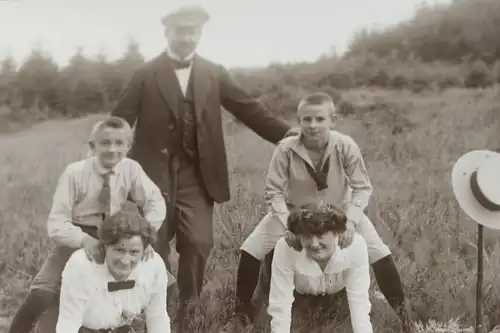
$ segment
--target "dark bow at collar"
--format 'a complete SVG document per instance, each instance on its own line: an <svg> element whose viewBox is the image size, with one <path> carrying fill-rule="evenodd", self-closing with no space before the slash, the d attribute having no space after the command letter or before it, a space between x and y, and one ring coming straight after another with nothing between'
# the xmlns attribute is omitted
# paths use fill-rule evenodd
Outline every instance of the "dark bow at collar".
<svg viewBox="0 0 500 333"><path fill-rule="evenodd" d="M178 60L170 58L170 61L174 69L186 69L190 67L192 63L192 60Z"/></svg>
<svg viewBox="0 0 500 333"><path fill-rule="evenodd" d="M124 290L131 289L135 287L135 280L126 280L124 281L108 282L108 291L111 292L122 290Z"/></svg>

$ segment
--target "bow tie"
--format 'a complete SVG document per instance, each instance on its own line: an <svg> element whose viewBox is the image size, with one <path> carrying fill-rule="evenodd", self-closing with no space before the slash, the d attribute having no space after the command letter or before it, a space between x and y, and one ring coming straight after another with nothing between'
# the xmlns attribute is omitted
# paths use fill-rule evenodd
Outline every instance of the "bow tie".
<svg viewBox="0 0 500 333"><path fill-rule="evenodd" d="M173 65L174 69L186 69L190 67L191 63L191 61L189 60L179 60L171 59L172 67Z"/></svg>
<svg viewBox="0 0 500 333"><path fill-rule="evenodd" d="M122 290L131 289L135 287L135 280L125 280L127 281L109 282L108 283L108 291L111 292Z"/></svg>

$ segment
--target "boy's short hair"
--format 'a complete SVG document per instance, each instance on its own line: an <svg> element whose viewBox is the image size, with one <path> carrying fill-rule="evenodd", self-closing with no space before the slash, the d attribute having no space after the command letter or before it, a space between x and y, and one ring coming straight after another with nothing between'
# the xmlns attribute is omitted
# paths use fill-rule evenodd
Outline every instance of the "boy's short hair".
<svg viewBox="0 0 500 333"><path fill-rule="evenodd" d="M336 234L343 233L346 229L347 217L339 208L331 204L319 203L313 203L315 204L303 205L291 211L287 219L288 229L294 234L307 236L324 234L330 231Z"/></svg>
<svg viewBox="0 0 500 333"><path fill-rule="evenodd" d="M315 105L313 106L323 105L328 106L330 109L330 114L334 115L336 113L336 109L335 104L331 96L328 94L324 92L317 92L310 94L301 99L298 104L297 111L298 112L303 108L307 106L310 106Z"/></svg>
<svg viewBox="0 0 500 333"><path fill-rule="evenodd" d="M120 117L112 116L111 116L99 121L93 125L90 136L90 141L94 141L97 133L107 128L118 129L123 129L129 132L131 141L133 138L133 132L131 127L129 123L124 119Z"/></svg>
<svg viewBox="0 0 500 333"><path fill-rule="evenodd" d="M106 218L102 223L98 229L98 235L102 246L114 245L124 238L129 238L135 236L140 236L145 247L152 245L156 242L156 231L152 226L143 216L136 205L132 203L127 203L116 213Z"/></svg>

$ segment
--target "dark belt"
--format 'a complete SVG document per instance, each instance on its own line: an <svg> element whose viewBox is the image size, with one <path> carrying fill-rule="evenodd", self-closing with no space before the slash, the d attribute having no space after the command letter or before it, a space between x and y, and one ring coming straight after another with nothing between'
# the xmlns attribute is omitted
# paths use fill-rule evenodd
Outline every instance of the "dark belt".
<svg viewBox="0 0 500 333"><path fill-rule="evenodd" d="M132 326L133 325L126 325L115 328L105 329L100 329L96 330L90 329L83 327L81 327L78 333L136 333L136 332Z"/></svg>
<svg viewBox="0 0 500 333"><path fill-rule="evenodd" d="M74 222L72 224L80 228L83 232L96 239L99 239L98 234L98 228L97 226L93 226L85 225ZM144 218L144 212L142 208L142 207L137 206L139 212ZM135 204L134 200L129 196L127 199L129 202ZM105 218L105 214L102 214L102 220L106 219Z"/></svg>

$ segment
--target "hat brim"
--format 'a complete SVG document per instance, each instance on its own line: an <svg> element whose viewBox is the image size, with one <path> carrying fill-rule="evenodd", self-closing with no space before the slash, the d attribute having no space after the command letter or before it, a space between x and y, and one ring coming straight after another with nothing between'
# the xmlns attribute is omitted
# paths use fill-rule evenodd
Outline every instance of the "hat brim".
<svg viewBox="0 0 500 333"><path fill-rule="evenodd" d="M500 211L492 211L485 208L477 201L472 192L470 184L470 178L473 172L477 170L480 166L484 164L486 159L495 159L500 166L500 154L489 150L475 150L465 154L457 160L452 170L452 186L455 197L463 211L472 219L477 223L489 228L500 230Z"/></svg>

